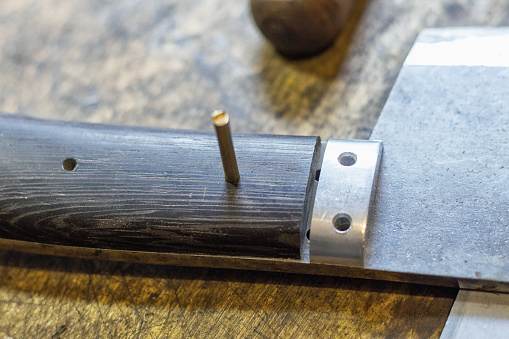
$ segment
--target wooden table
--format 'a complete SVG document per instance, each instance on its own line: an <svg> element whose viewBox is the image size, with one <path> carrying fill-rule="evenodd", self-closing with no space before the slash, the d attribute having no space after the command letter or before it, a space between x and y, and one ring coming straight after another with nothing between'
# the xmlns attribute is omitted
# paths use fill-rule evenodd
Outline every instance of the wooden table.
<svg viewBox="0 0 509 339"><path fill-rule="evenodd" d="M357 1L350 20L332 48L317 57L305 60L286 60L264 41L251 20L247 1L98 1L45 1L19 0L0 3L0 110L43 117L93 122L211 130L210 111L220 108L230 112L234 132L319 135L323 138L368 138L404 59L418 32L424 27L470 25L501 25L509 23L509 3L503 0L470 1L466 0ZM22 254L0 250L0 338L138 337L142 338L187 337L439 337L456 293L453 289L408 284L305 275L134 264Z"/></svg>

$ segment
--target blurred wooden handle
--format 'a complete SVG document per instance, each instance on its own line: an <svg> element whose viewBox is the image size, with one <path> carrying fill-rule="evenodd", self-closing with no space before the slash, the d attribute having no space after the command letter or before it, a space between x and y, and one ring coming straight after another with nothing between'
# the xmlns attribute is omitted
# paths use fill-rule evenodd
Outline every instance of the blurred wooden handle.
<svg viewBox="0 0 509 339"><path fill-rule="evenodd" d="M353 2L353 0L250 0L251 11L255 22L260 30L282 55L293 57L304 57L318 54L331 46L347 19Z"/></svg>

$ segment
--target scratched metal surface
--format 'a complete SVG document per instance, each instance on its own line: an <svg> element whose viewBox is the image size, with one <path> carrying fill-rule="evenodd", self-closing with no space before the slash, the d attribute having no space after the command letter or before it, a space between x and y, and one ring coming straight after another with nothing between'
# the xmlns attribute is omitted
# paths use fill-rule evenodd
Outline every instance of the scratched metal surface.
<svg viewBox="0 0 509 339"><path fill-rule="evenodd" d="M441 336L441 338L462 339L493 338L491 339L506 338L509 331L509 294L495 293L466 290L462 289L459 292Z"/></svg>
<svg viewBox="0 0 509 339"><path fill-rule="evenodd" d="M384 270L492 281L509 282L509 48L509 28L487 29L434 29L423 32L406 61L370 139L384 141L384 153L370 231L368 235L368 251L367 267Z"/></svg>

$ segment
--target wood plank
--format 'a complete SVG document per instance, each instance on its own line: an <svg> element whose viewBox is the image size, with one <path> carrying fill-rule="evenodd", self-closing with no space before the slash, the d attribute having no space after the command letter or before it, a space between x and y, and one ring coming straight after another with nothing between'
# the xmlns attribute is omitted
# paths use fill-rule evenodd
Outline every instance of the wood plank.
<svg viewBox="0 0 509 339"><path fill-rule="evenodd" d="M47 338L61 334L60 338L90 337L193 338L258 337L263 338L392 337L430 338L439 336L457 290L417 285L317 276L230 270L219 270L78 260L0 252L0 301L0 335L11 337L38 337Z"/></svg>

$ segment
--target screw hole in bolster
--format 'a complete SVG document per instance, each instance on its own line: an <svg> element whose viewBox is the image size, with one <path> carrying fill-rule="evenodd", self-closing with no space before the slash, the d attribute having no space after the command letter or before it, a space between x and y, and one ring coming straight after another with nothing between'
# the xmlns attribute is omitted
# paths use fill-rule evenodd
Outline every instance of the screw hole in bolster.
<svg viewBox="0 0 509 339"><path fill-rule="evenodd" d="M345 153L341 153L338 158L339 163L344 166L351 166L355 164L357 160L357 156L355 153L349 152L343 152Z"/></svg>
<svg viewBox="0 0 509 339"><path fill-rule="evenodd" d="M67 171L74 171L77 166L77 160L73 158L68 158L64 160L62 164L63 169Z"/></svg>
<svg viewBox="0 0 509 339"><path fill-rule="evenodd" d="M334 217L332 221L335 228L337 232L342 233L346 233L350 228L352 223L352 219L351 218L348 214L343 213L339 213L334 216Z"/></svg>

